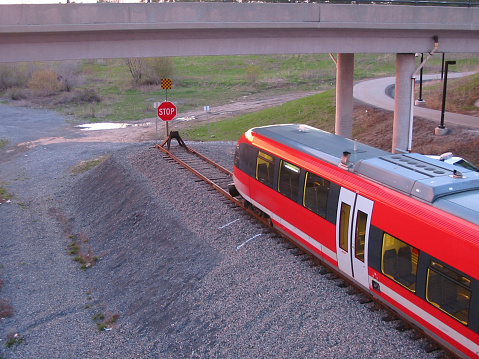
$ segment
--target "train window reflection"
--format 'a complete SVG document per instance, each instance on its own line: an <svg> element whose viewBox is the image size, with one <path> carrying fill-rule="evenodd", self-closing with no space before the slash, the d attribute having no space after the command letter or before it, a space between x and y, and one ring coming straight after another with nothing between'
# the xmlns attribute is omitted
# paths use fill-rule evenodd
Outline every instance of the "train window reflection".
<svg viewBox="0 0 479 359"><path fill-rule="evenodd" d="M270 187L274 186L273 185L274 167L274 160L272 156L263 152L259 151L257 159L256 168L256 179L262 183Z"/></svg>
<svg viewBox="0 0 479 359"><path fill-rule="evenodd" d="M279 177L278 186L278 191L282 194L291 199L296 201L298 198L298 192L300 172L300 168L296 166L285 161L281 161Z"/></svg>
<svg viewBox="0 0 479 359"><path fill-rule="evenodd" d="M340 220L339 229L339 245L341 249L347 252L348 252L348 242L349 230L348 232L349 226L349 222L351 206L343 202L341 204Z"/></svg>
<svg viewBox="0 0 479 359"><path fill-rule="evenodd" d="M416 278L419 252L417 249L411 246L391 235L384 233L383 236L382 255L382 259L381 263L382 273L413 292L416 292Z"/></svg>
<svg viewBox="0 0 479 359"><path fill-rule="evenodd" d="M470 279L465 277L451 269L446 268L435 261L431 260L427 274L427 281L426 298L428 302L440 309L462 323L466 325L468 324L470 302L471 292L468 288L470 284Z"/></svg>
<svg viewBox="0 0 479 359"><path fill-rule="evenodd" d="M365 243L366 229L367 222L368 216L367 214L363 212L358 210L356 225L355 240L355 254L356 258L364 262Z"/></svg>
<svg viewBox="0 0 479 359"><path fill-rule="evenodd" d="M324 179L312 173L307 172L306 174L304 190L303 202L303 206L315 213L324 218L326 217L326 212L330 185L330 181Z"/></svg>

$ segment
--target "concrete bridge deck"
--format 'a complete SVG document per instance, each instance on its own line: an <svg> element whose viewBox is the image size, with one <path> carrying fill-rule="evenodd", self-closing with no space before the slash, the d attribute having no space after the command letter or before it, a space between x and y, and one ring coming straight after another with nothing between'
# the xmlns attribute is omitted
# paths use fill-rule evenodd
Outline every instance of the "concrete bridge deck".
<svg viewBox="0 0 479 359"><path fill-rule="evenodd" d="M479 8L365 5L308 4L220 3L174 3L118 4L13 5L0 5L0 62L98 58L115 58L161 56L218 55L296 53L407 53L430 52L433 46L433 36L438 36L440 43L439 52L479 52Z"/></svg>

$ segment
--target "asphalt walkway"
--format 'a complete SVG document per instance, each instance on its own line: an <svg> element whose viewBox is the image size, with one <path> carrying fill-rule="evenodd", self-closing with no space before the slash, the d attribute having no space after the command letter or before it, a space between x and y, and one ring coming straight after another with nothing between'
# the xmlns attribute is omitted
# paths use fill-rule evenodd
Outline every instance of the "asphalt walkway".
<svg viewBox="0 0 479 359"><path fill-rule="evenodd" d="M387 94L395 84L395 77L388 77L363 81L354 85L353 90L353 95L355 99L378 108L394 111L394 99ZM472 128L479 128L479 117L453 113L449 112L445 112L444 116L445 126L449 123L460 125ZM441 111L418 106L414 106L414 116L428 119L440 123L441 115ZM448 73L448 79L467 76L473 74L471 71L466 73ZM440 79L440 74L423 75L423 81Z"/></svg>

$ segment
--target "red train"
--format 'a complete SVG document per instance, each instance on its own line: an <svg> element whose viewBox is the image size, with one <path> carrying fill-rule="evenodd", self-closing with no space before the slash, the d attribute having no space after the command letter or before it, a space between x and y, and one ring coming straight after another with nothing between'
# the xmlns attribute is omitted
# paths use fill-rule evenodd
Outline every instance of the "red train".
<svg viewBox="0 0 479 359"><path fill-rule="evenodd" d="M457 172L457 167L419 154L393 154L304 125L276 125L250 129L238 141L234 161L234 185L243 198L270 217L273 224L315 255L336 268L371 294L413 323L460 357L479 358L479 173L465 169Z"/></svg>

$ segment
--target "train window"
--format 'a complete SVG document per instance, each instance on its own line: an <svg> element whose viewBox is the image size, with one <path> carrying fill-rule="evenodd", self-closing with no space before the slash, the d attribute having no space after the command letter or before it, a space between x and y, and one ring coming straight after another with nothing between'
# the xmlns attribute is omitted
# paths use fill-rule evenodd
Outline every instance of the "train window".
<svg viewBox="0 0 479 359"><path fill-rule="evenodd" d="M428 268L427 277L426 299L430 303L443 311L467 326L468 323L471 292L469 288L471 283L470 279L456 272L433 260L431 260Z"/></svg>
<svg viewBox="0 0 479 359"><path fill-rule="evenodd" d="M303 202L303 206L324 218L326 217L326 212L330 185L330 181L324 179L312 173L308 172L306 174L304 190Z"/></svg>
<svg viewBox="0 0 479 359"><path fill-rule="evenodd" d="M234 165L236 168L240 168L240 144L237 144L236 149L235 147L234 161Z"/></svg>
<svg viewBox="0 0 479 359"><path fill-rule="evenodd" d="M349 222L351 206L345 203L341 203L340 221L339 228L339 245L341 249L347 252L348 252L348 234Z"/></svg>
<svg viewBox="0 0 479 359"><path fill-rule="evenodd" d="M366 228L368 216L367 214L363 212L358 210L356 225L355 240L355 254L356 258L364 262L365 242Z"/></svg>
<svg viewBox="0 0 479 359"><path fill-rule="evenodd" d="M411 246L391 235L384 233L383 235L382 256L381 267L382 273L413 292L416 292L416 280L419 252L417 249Z"/></svg>
<svg viewBox="0 0 479 359"><path fill-rule="evenodd" d="M291 199L296 201L298 197L298 192L300 172L300 168L287 162L282 160L280 166L280 170L278 184L278 191L285 196Z"/></svg>
<svg viewBox="0 0 479 359"><path fill-rule="evenodd" d="M274 169L274 158L270 155L263 152L259 151L257 158L256 169L256 179L262 183L270 187L274 186L273 185Z"/></svg>

